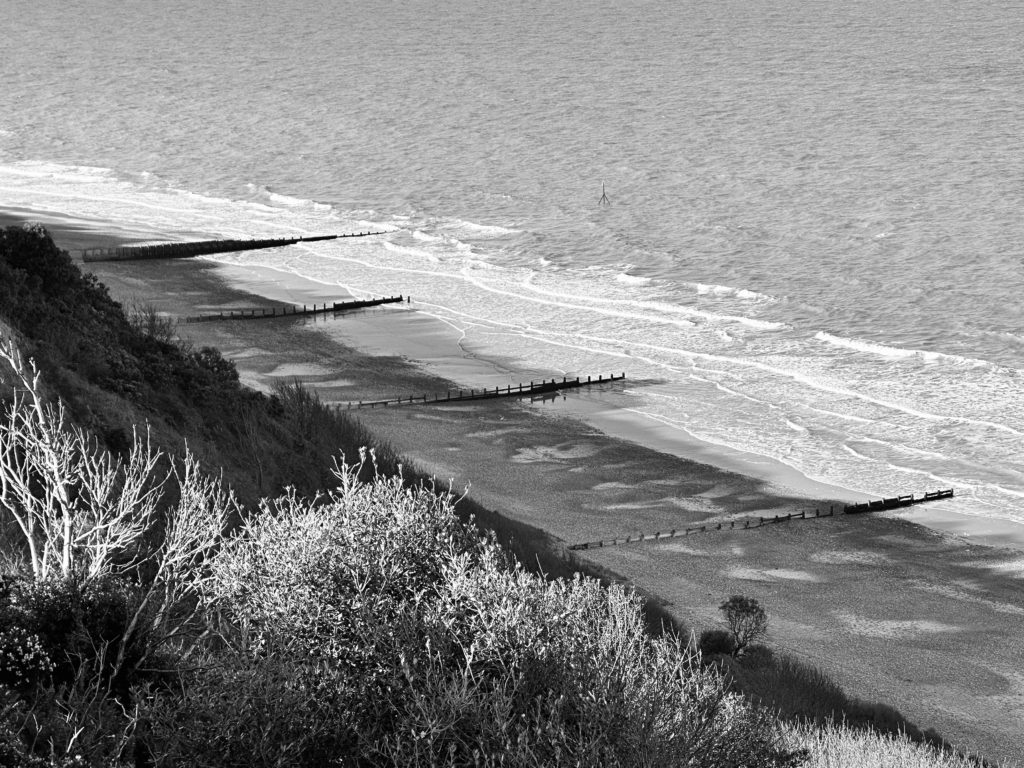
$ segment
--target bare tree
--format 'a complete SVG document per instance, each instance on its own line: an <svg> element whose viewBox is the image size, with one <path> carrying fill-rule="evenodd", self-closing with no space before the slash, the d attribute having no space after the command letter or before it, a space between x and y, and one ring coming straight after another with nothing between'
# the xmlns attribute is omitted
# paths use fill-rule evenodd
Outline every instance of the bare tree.
<svg viewBox="0 0 1024 768"><path fill-rule="evenodd" d="M158 312L155 307L149 304L144 304L137 300L132 300L124 308L125 315L130 325L141 333L152 337L160 341L171 344L175 343L178 333L178 322L172 317Z"/></svg>
<svg viewBox="0 0 1024 768"><path fill-rule="evenodd" d="M134 565L138 555L132 551L153 518L165 479L158 476L156 469L161 454L152 449L147 438L141 441L137 436L125 462L98 448L94 440L82 430L68 423L62 402L47 403L41 393L39 372L32 360L25 364L12 342L0 342L0 360L7 361L14 373L14 394L0 424L0 507L11 516L22 534L34 578L41 579L56 574L67 576L76 571L88 577Z"/></svg>
<svg viewBox="0 0 1024 768"><path fill-rule="evenodd" d="M723 612L728 630L735 644L735 654L741 654L744 648L767 634L768 620L767 614L756 599L733 594L729 599L723 602L719 608Z"/></svg>
<svg viewBox="0 0 1024 768"><path fill-rule="evenodd" d="M187 452L181 461L170 461L170 473L157 469L163 454L136 433L128 457L122 461L101 448L88 433L69 423L62 402L47 403L40 388L40 374L33 361L25 362L12 341L0 339L0 358L13 370L13 397L0 422L0 518L10 517L24 544L33 577L39 580L54 576L88 580L103 576L131 575L142 591L124 637L130 637L145 620L158 644L178 637L193 617L186 607L205 577L204 561L220 540L228 519L238 508L233 496L225 490L221 479L203 475L194 456ZM177 485L179 501L173 507L163 502L165 488L172 477ZM117 653L116 669L124 663L126 644Z"/></svg>

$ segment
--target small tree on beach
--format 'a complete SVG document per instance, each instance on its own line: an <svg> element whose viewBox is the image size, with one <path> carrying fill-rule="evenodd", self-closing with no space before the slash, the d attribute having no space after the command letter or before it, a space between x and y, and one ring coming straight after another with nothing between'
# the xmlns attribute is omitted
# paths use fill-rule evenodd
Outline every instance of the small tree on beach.
<svg viewBox="0 0 1024 768"><path fill-rule="evenodd" d="M767 615L756 599L738 595L732 595L729 599L723 602L718 608L723 612L728 630L734 642L736 655L742 654L745 647L754 642L764 637L767 633L768 619Z"/></svg>

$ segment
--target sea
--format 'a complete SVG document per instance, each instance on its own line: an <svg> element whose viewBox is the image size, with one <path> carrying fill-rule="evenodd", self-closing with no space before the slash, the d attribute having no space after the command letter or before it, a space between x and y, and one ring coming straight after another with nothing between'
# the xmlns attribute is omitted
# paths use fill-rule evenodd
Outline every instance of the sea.
<svg viewBox="0 0 1024 768"><path fill-rule="evenodd" d="M412 293L417 310L443 321L468 352L510 360L524 370L573 375L627 371L631 411L643 423L721 448L782 462L807 477L859 493L883 496L954 487L959 513L1024 523L1024 6L1005 0L715 0L509 0L473 3L450 0L323 0L145 2L4 0L0 52L0 205L42 210L180 236L268 237L381 230L385 235L215 257L226 263L266 266L365 296Z"/></svg>

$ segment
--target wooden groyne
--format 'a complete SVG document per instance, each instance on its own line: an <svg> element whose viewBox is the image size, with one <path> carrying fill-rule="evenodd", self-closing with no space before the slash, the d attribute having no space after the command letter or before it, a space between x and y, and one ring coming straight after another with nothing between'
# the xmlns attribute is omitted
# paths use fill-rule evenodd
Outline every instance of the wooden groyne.
<svg viewBox="0 0 1024 768"><path fill-rule="evenodd" d="M726 530L751 530L766 526L798 520L802 520L831 517L838 513L834 505L826 511L819 508L769 517L754 517L708 523L702 525L645 534L641 533L621 538L573 544L568 546L568 550L583 550L615 546L646 541L653 541L687 536L695 534ZM954 497L954 488L924 493L922 496L908 495L842 506L838 514L857 514L894 509Z"/></svg>
<svg viewBox="0 0 1024 768"><path fill-rule="evenodd" d="M382 231L368 231L358 233L311 236L305 237L265 239L225 239L140 246L126 246L110 248L88 248L81 251L83 261L87 262L156 259L186 258L204 255L281 247L294 244L386 234Z"/></svg>
<svg viewBox="0 0 1024 768"><path fill-rule="evenodd" d="M920 497L912 495L888 498L844 506L844 513L849 514L854 514L898 508L935 500L950 498L954 497L954 488L931 492L927 492Z"/></svg>
<svg viewBox="0 0 1024 768"><path fill-rule="evenodd" d="M290 317L334 313L386 304L408 302L409 298L400 295L375 299L345 301L312 305L292 306L257 309L231 310L219 313L185 317L182 322L193 323L227 320L249 320L279 317Z"/></svg>
<svg viewBox="0 0 1024 768"><path fill-rule="evenodd" d="M570 379L564 376L560 381L556 379L525 383L515 386L497 387L493 389L448 390L445 394L427 394L370 401L352 402L338 405L338 409L351 409L385 407L400 405L448 403L500 398L531 396L553 393L565 390L625 380L625 373L613 375Z"/></svg>

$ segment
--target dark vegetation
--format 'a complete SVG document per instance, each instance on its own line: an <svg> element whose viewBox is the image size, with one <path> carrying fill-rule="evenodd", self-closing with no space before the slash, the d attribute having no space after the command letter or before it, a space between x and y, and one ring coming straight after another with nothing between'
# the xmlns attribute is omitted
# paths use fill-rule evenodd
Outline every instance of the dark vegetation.
<svg viewBox="0 0 1024 768"><path fill-rule="evenodd" d="M175 343L164 321L143 311L129 318L96 279L83 275L42 229L12 227L0 232L0 318L14 328L23 357L37 360L48 399L66 402L69 419L47 409L37 444L49 434L82 434L68 457L70 491L38 514L59 521L61 508L90 508L89 459L109 453L129 466L134 455L151 457L147 472L111 471L112 489L157 488L146 524L98 561L95 551L73 542L63 562L26 553L27 534L5 515L0 531L0 765L322 765L339 758L346 765L652 765L797 766L801 753L785 747L770 712L821 721L831 717L929 739L890 708L853 701L822 674L754 642L762 636L768 617L757 603L734 595L728 628L703 633L703 664L685 650L685 634L656 603L599 582L573 575L581 567L544 534L430 487L383 445L371 461L360 449L375 442L356 420L331 411L301 387L287 387L270 397L240 387L234 365L212 348L193 350ZM135 428L147 422L159 451L146 448ZM45 497L45 467L25 486ZM223 483L200 476L198 467L223 467ZM352 468L331 463L339 455L362 460ZM726 688L721 674L754 705L745 704ZM470 519L496 536L483 538ZM51 543L73 541L57 531Z"/></svg>

